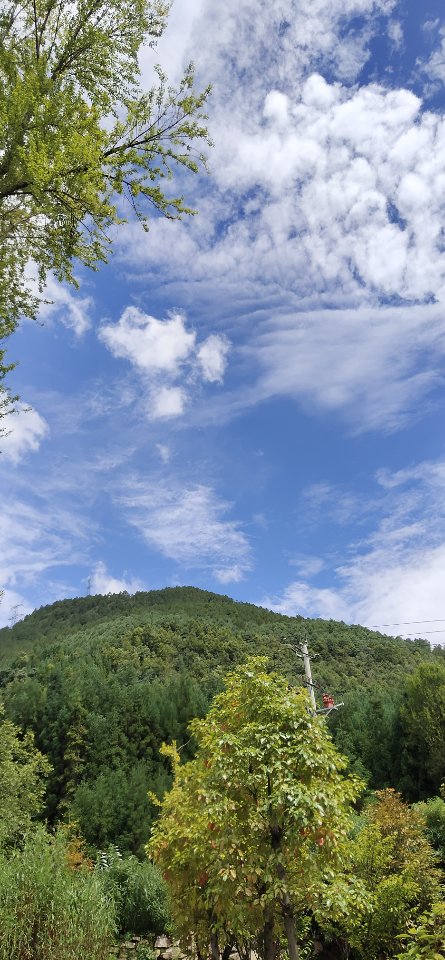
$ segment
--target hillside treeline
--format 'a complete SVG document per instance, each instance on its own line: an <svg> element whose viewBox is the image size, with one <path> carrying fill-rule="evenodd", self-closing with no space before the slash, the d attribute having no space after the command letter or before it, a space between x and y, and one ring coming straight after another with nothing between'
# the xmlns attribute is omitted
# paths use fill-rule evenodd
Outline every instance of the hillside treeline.
<svg viewBox="0 0 445 960"><path fill-rule="evenodd" d="M160 591L63 601L37 611L11 628L0 630L0 690L7 717L23 731L33 731L36 745L51 764L43 814L51 826L66 820L75 821L91 850L116 844L122 852L142 855L156 809L146 795L149 790L161 798L170 783L169 765L159 752L162 742L176 739L183 759L192 757L196 746L187 729L190 719L205 716L211 699L221 688L225 673L253 655L268 655L273 669L300 685L302 665L287 644L307 638L320 694L326 690L345 705L328 720L336 745L349 757L352 770L364 776L370 790L395 787L410 803L436 796L445 777L445 652L421 640L409 641L330 621L284 617L259 608L189 587Z"/></svg>

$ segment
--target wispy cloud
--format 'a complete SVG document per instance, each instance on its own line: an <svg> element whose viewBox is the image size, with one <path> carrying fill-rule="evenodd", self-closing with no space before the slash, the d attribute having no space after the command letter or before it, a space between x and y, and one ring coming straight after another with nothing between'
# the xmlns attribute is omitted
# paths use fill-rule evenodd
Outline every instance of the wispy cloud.
<svg viewBox="0 0 445 960"><path fill-rule="evenodd" d="M328 411L340 411L358 430L377 429L392 430L421 413L421 401L442 382L445 362L445 308L436 304L409 308L397 307L319 311L268 321L250 351L263 368L256 389L262 398L280 395L293 396L307 407Z"/></svg>
<svg viewBox="0 0 445 960"><path fill-rule="evenodd" d="M416 633L421 636L431 629L440 629L440 623L408 626L407 622L445 619L444 594L445 544L445 461L420 463L408 469L395 472L380 471L377 476L376 499L379 486L383 492L374 530L362 540L350 543L347 552L348 557L331 572L334 585L327 586L302 579L290 583L279 597L266 597L265 604L282 612L339 619L371 625L390 625L381 632L394 633ZM433 641L445 642L444 632L430 635Z"/></svg>
<svg viewBox="0 0 445 960"><path fill-rule="evenodd" d="M252 566L252 555L249 542L239 523L225 518L231 507L229 503L219 500L210 486L199 484L183 488L175 483L171 485L161 482L156 484L148 477L147 481L135 480L127 485L126 490L119 500L130 522L148 543L166 557L187 568L198 568L210 570L219 582L239 581Z"/></svg>
<svg viewBox="0 0 445 960"><path fill-rule="evenodd" d="M29 597L37 588L41 597L48 601L50 592L48 578L56 570L60 572L61 568L68 568L78 563L84 563L88 556L89 529L91 525L86 518L53 502L50 509L45 499L34 504L10 497L4 501L0 517L0 540L2 547L0 558L0 587L8 594L20 595L19 602L24 604L26 613L29 608ZM5 603L0 610L0 619L5 623L6 608Z"/></svg>

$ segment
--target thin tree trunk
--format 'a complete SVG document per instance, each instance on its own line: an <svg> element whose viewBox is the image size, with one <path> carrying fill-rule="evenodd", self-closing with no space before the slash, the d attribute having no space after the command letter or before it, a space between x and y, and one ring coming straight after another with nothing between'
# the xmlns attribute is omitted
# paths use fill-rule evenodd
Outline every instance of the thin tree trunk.
<svg viewBox="0 0 445 960"><path fill-rule="evenodd" d="M284 925L288 946L289 960L299 960L300 952L296 937L294 919L289 913L284 913Z"/></svg>
<svg viewBox="0 0 445 960"><path fill-rule="evenodd" d="M266 908L265 913L265 919L263 931L263 938L264 960L275 960L274 922L273 914L270 908Z"/></svg>
<svg viewBox="0 0 445 960"><path fill-rule="evenodd" d="M220 953L217 933L212 931L210 939L210 949L212 960L220 960Z"/></svg>

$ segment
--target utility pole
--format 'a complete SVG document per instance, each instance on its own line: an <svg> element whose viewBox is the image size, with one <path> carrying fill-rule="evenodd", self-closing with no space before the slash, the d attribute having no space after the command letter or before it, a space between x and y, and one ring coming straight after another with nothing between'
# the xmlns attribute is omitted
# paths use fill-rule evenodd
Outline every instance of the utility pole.
<svg viewBox="0 0 445 960"><path fill-rule="evenodd" d="M317 707L315 697L314 687L311 670L311 666L307 643L303 642L301 646L301 654L303 659L306 682L313 710L315 712L317 711Z"/></svg>
<svg viewBox="0 0 445 960"><path fill-rule="evenodd" d="M285 645L289 647L297 657L303 660L305 676L305 683L309 694L311 705L311 712L314 715L323 713L327 715L340 707L344 706L343 702L335 704L333 696L323 694L323 707L317 708L315 696L315 684L312 677L311 662L306 639L300 642L296 641L292 644L288 642ZM284 636L283 641L288 640Z"/></svg>

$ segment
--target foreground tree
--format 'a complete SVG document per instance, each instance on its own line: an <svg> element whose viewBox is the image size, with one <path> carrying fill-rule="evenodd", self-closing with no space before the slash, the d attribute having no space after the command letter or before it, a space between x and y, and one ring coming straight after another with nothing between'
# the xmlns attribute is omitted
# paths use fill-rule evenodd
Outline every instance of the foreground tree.
<svg viewBox="0 0 445 960"><path fill-rule="evenodd" d="M360 831L351 845L352 865L355 874L363 882L368 894L368 910L361 916L351 915L347 920L347 938L361 958L372 960L395 955L400 944L400 937L409 925L414 923L441 895L441 877L434 852L425 835L424 821L418 811L406 805L395 790L389 789L376 793L376 800L369 805L362 818Z"/></svg>
<svg viewBox="0 0 445 960"><path fill-rule="evenodd" d="M192 67L188 68L178 90L172 90L159 70L157 86L147 92L140 90L138 54L144 41L155 42L164 28L170 3L155 0L0 0L0 392L0 414L8 404L8 395L2 380L7 370L2 342L13 332L21 315L35 317L40 299L27 280L25 268L31 260L36 266L40 291L50 270L62 281L74 282L73 264L75 260L92 268L106 260L110 244L110 227L122 221L123 209L119 197L126 198L144 225L149 208L173 219L191 211L180 196L169 196L161 185L181 166L196 172L204 159L199 145L208 140L203 109L209 91L194 92Z"/></svg>
<svg viewBox="0 0 445 960"><path fill-rule="evenodd" d="M358 781L344 775L345 764L335 749L322 719L312 716L306 691L291 689L284 677L266 672L266 659L257 658L228 676L226 690L215 698L206 719L193 721L189 728L199 744L196 758L181 767L175 747L163 749L174 761L174 784L162 803L161 814L147 849L162 868L171 886L173 921L183 943L192 940L203 955L210 941L214 959L228 953L234 942L246 956L253 942L265 960L274 960L284 936L291 960L299 957L299 935L313 918L340 917L349 909L361 908L361 887L345 877L344 866L348 856L345 841L350 818L350 806L360 788Z"/></svg>
<svg viewBox="0 0 445 960"><path fill-rule="evenodd" d="M0 708L0 850L8 850L23 839L32 822L32 818L41 811L47 776L51 768L47 760L35 747L33 734L29 732L23 735L15 725L4 718Z"/></svg>

